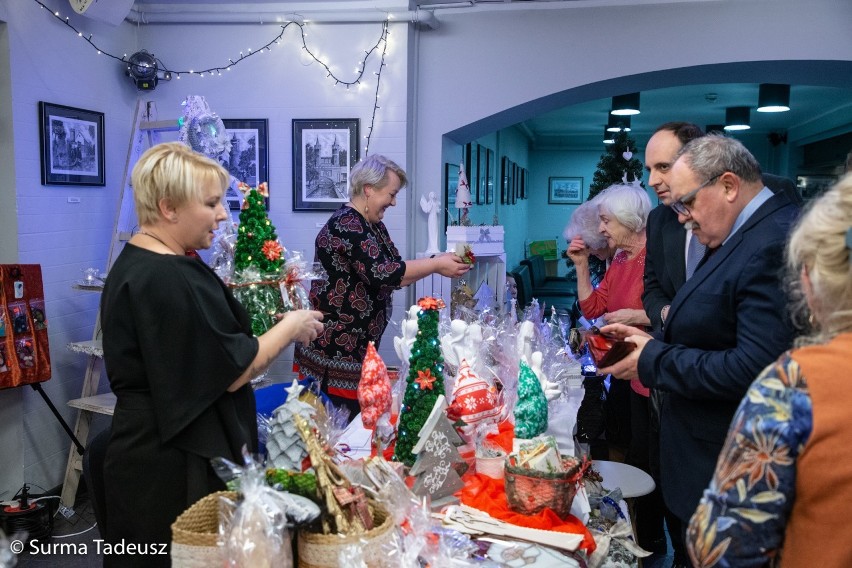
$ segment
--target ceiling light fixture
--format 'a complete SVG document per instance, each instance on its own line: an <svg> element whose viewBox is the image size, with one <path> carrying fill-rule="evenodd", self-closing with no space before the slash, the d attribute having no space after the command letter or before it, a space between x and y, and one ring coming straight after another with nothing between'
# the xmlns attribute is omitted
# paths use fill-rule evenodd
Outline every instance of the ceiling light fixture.
<svg viewBox="0 0 852 568"><path fill-rule="evenodd" d="M636 92L612 97L612 107L611 114L619 116L640 114L640 93Z"/></svg>
<svg viewBox="0 0 852 568"><path fill-rule="evenodd" d="M627 132L631 131L631 116L617 116L609 115L608 123L606 128L608 132L618 132L623 131Z"/></svg>
<svg viewBox="0 0 852 568"><path fill-rule="evenodd" d="M603 143L606 144L614 144L615 142L615 137L614 133L610 132L609 132L607 128L605 128L604 133Z"/></svg>
<svg viewBox="0 0 852 568"><path fill-rule="evenodd" d="M726 118L724 130L731 131L745 130L750 129L750 108L746 106L741 106L737 107L728 107L726 110Z"/></svg>
<svg viewBox="0 0 852 568"><path fill-rule="evenodd" d="M789 101L790 103L790 85L784 84L761 84L759 88L759 98L757 112L782 112L790 110Z"/></svg>

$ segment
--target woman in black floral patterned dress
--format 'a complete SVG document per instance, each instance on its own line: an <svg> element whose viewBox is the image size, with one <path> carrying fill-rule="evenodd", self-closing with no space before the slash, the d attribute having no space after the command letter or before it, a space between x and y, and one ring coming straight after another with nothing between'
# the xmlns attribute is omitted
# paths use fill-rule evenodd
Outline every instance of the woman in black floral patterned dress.
<svg viewBox="0 0 852 568"><path fill-rule="evenodd" d="M320 381L322 390L336 406L344 406L350 410L350 420L360 411L357 396L357 388L361 373L361 366L370 340L378 348L382 335L391 316L393 291L434 273L457 279L471 268L452 252L415 260L403 260L382 221L385 211L396 204L396 196L406 184L407 176L403 169L383 155L371 155L357 164L350 173L350 201L333 214L316 238L315 261L320 262L328 274L328 280L313 281L310 297L314 309L325 312L324 330L311 344L295 347L295 359L302 373Z"/></svg>

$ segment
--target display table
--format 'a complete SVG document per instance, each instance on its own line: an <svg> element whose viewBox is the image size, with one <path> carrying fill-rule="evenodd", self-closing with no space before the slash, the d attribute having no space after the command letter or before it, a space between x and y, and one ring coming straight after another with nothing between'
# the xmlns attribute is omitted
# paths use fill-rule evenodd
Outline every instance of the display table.
<svg viewBox="0 0 852 568"><path fill-rule="evenodd" d="M649 474L633 466L622 463L603 460L595 460L591 466L599 472L603 480L603 485L609 488L619 487L625 500L650 494L655 488L655 483Z"/></svg>

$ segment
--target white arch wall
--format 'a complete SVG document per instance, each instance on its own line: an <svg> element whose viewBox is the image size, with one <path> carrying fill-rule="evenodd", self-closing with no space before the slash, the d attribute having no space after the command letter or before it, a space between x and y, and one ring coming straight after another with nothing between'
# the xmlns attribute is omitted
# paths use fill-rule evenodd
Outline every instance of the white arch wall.
<svg viewBox="0 0 852 568"><path fill-rule="evenodd" d="M447 154L456 155L456 144L515 123L533 114L570 103L556 100L559 92L598 83L576 91L577 102L613 94L600 89L611 88L617 78L653 73L673 69L746 61L817 60L852 61L852 2L841 0L815 0L807 3L794 0L723 0L596 8L573 8L560 5L538 10L507 10L484 12L439 11L440 30L419 33L413 140L414 187L419 192L441 187L441 164ZM412 237L418 248L425 242L425 229L418 227ZM522 210L512 210L513 224L517 226L516 215ZM455 132L453 141L443 135ZM827 76L827 85L836 79Z"/></svg>

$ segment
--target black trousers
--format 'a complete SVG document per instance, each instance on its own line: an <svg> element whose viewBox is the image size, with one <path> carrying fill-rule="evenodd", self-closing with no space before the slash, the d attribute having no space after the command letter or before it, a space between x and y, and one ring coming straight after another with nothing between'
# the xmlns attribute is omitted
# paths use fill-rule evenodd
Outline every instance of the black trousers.
<svg viewBox="0 0 852 568"><path fill-rule="evenodd" d="M653 439L658 440L658 434L650 428L651 412L651 403L649 398L638 394L631 389L630 396L631 435L626 462L651 475L652 471L651 450ZM636 533L639 545L647 550L654 551L660 547L660 543L665 543L664 520L664 513L665 509L658 481L654 480L657 486L650 494L636 498L634 508Z"/></svg>

